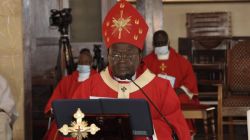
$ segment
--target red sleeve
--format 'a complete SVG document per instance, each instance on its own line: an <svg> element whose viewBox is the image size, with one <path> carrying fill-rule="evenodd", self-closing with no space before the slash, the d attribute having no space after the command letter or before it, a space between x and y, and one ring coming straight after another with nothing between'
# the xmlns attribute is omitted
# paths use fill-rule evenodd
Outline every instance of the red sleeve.
<svg viewBox="0 0 250 140"><path fill-rule="evenodd" d="M90 74L90 76L92 76L97 73L98 73L95 69L91 69Z"/></svg>
<svg viewBox="0 0 250 140"><path fill-rule="evenodd" d="M182 70L183 70L182 72L184 73L184 77L182 82L182 86L183 85L187 88L193 93L196 95L198 95L197 80L194 72L192 68L192 66L190 62L184 58L180 58L183 60L181 60L183 65L180 66L183 66Z"/></svg>
<svg viewBox="0 0 250 140"><path fill-rule="evenodd" d="M171 87L169 82L167 82L167 87L161 98L163 103L161 106L161 110L162 112L170 123L174 126L176 132L179 138L179 140L190 140L191 138L189 129L182 113L180 105L180 102L176 94L172 88ZM166 137L166 133L170 133L170 134L167 134L167 135L171 135L171 133L171 131L169 126L161 119L155 119L153 120L156 133L158 140L166 140ZM166 130L167 127L167 132Z"/></svg>
<svg viewBox="0 0 250 140"><path fill-rule="evenodd" d="M73 94L72 99L88 99L90 95L91 91L90 90L91 78L88 79L84 82L77 88Z"/></svg>
<svg viewBox="0 0 250 140"><path fill-rule="evenodd" d="M143 58L143 61L144 63L150 71L156 74L160 73L158 68L156 67L158 67L158 63L155 63L154 55L151 53L149 54Z"/></svg>
<svg viewBox="0 0 250 140"><path fill-rule="evenodd" d="M62 93L67 91L65 91L66 89L67 81L67 77L64 77L58 84L54 90L51 97L50 98L47 103L45 107L44 112L45 114L49 112L51 108L51 104L54 100L59 99L65 98L64 97L64 93Z"/></svg>

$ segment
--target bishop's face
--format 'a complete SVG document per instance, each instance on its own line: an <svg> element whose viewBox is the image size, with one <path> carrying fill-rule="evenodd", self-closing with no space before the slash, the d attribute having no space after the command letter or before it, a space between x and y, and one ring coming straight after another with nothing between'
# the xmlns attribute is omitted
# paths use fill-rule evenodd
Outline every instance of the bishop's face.
<svg viewBox="0 0 250 140"><path fill-rule="evenodd" d="M136 47L130 44L124 43L116 43L111 46L108 53L108 59L109 65L112 71L113 76L117 77L121 79L125 79L125 76L128 74L134 74L136 70L139 65L142 58L142 56L139 49Z"/></svg>

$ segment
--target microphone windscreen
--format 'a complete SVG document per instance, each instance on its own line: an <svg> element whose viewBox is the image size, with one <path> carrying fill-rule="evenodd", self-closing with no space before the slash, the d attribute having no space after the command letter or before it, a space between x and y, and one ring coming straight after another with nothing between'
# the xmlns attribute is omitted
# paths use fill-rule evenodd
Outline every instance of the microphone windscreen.
<svg viewBox="0 0 250 140"><path fill-rule="evenodd" d="M132 80L132 75L133 77L134 73L129 73L125 75L125 78L129 80Z"/></svg>

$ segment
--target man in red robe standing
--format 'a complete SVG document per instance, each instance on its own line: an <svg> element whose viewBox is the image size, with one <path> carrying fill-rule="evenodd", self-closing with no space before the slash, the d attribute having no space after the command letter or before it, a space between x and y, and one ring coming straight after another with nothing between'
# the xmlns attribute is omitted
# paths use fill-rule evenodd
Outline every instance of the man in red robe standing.
<svg viewBox="0 0 250 140"><path fill-rule="evenodd" d="M148 55L143 59L144 62L150 70L151 71L161 77L170 81L171 84L174 89L180 100L181 104L188 104L195 105L199 104L198 97L197 81L190 62L179 54L175 52L175 50L169 46L168 47L169 41L169 40L168 36L166 32L162 30L159 30L154 33L153 37L153 41L154 51ZM194 129L191 122L189 120L189 126L191 130L191 132L195 130Z"/></svg>
<svg viewBox="0 0 250 140"><path fill-rule="evenodd" d="M78 60L77 70L72 73L72 74L65 77L60 81L55 89L52 94L45 108L44 112L45 114L49 114L51 109L51 104L54 100L61 99L70 99L75 91L79 86L82 83L86 80L91 76L98 72L96 72L94 69L91 69L92 62L92 58L91 54L89 50L85 48L80 51L80 54ZM46 134L44 138L44 140L53 140L54 135L56 135L57 129L55 122L53 121L51 124L50 128Z"/></svg>
<svg viewBox="0 0 250 140"><path fill-rule="evenodd" d="M181 110L179 100L171 86L169 81L158 77L149 71L145 65L141 63L142 57L142 52L146 35L147 33L148 27L143 18L133 6L124 0L120 0L108 13L103 23L102 28L103 37L105 44L108 49L108 59L109 65L101 72L89 78L85 83L81 84L74 94L73 98L81 99L98 98L118 98L137 99L139 98L147 100L147 98L143 95L138 87L134 83L127 79L129 77L142 88L149 97L156 105L167 119L172 125L180 140L190 140L190 133ZM150 107L155 133L153 137L154 140L173 140L172 136L172 131L168 124L166 123L155 109L151 103ZM145 139L147 138L136 136L134 140Z"/></svg>

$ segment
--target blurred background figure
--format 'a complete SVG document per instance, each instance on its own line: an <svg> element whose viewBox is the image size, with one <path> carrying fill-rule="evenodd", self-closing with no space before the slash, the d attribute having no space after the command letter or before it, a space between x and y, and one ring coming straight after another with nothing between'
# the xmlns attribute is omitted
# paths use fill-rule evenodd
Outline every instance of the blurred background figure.
<svg viewBox="0 0 250 140"><path fill-rule="evenodd" d="M174 49L169 46L169 38L167 33L163 30L159 30L154 33L153 38L153 43L154 51L144 58L144 62L152 72L165 79L169 80L171 84L179 98L182 105L197 105L199 104L198 95L197 80L191 64L188 60L180 55L181 54L176 53ZM193 120L188 120L189 127L192 134L195 133L195 129L194 125Z"/></svg>
<svg viewBox="0 0 250 140"><path fill-rule="evenodd" d="M165 79L169 80L173 88L175 89L176 93L179 97L182 104L190 104L194 103L194 104L198 103L198 99L197 98L198 94L197 81L195 74L193 71L191 63L186 59L179 54L175 52L175 50L169 46L169 38L166 32L162 30L161 30L154 32L153 39L153 43L154 51L144 58L144 62L152 72Z"/></svg>
<svg viewBox="0 0 250 140"><path fill-rule="evenodd" d="M17 117L17 114L15 106L15 102L9 86L6 80L0 75L0 139L5 140L12 140L12 127Z"/></svg>
<svg viewBox="0 0 250 140"><path fill-rule="evenodd" d="M61 99L70 99L75 90L79 87L79 85L89 78L91 76L98 72L91 68L92 64L92 56L89 49L84 48L84 49L81 50L78 58L78 62L76 70L72 74L65 77L59 82L52 94L45 108L44 112L45 114L49 114L51 109L51 104L54 100ZM44 138L45 140L49 140L54 138L55 137L56 137L57 128L55 123L54 120L49 128L49 129Z"/></svg>

